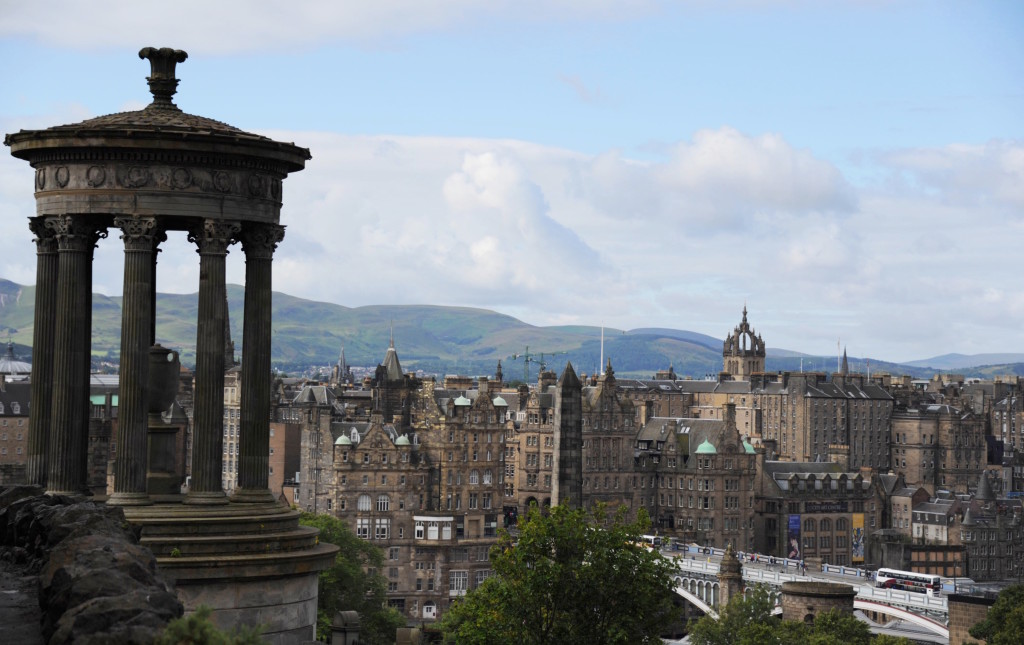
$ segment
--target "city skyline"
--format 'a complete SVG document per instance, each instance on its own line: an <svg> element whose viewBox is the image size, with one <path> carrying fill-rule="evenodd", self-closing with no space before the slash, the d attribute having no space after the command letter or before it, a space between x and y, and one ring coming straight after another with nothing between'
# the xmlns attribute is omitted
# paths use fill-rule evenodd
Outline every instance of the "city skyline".
<svg viewBox="0 0 1024 645"><path fill-rule="evenodd" d="M274 290L340 304L434 304L494 309L533 324L602 324L616 328L669 327L720 336L734 325L745 302L754 328L771 335L771 346L831 355L839 338L852 354L904 362L945 353L1018 352L1024 293L1012 274L1024 200L1024 47L1019 38L1024 11L1012 3L889 3L724 2L479 3L454 1L430 4L382 2L344 7L303 3L278 16L275 4L179 2L176 13L128 2L4 4L0 25L0 68L9 88L0 98L0 121L5 132L52 126L146 106L148 65L134 54L143 46L171 46L189 51L175 101L185 111L310 148L314 159L285 185L283 220L289 231L276 256ZM34 284L34 249L25 219L33 213L31 168L0 154L0 276L24 284ZM160 291L194 292L198 284L198 260L182 235L173 233L161 254ZM121 250L108 240L96 250L95 289L110 295L121 290ZM229 255L228 281L243 282L242 253Z"/></svg>

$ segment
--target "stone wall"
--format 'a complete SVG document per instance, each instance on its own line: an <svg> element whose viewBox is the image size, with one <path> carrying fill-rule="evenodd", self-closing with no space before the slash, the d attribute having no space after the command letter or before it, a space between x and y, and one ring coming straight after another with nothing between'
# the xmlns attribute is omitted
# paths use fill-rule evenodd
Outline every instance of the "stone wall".
<svg viewBox="0 0 1024 645"><path fill-rule="evenodd" d="M74 642L151 643L169 621L182 615L184 607L158 573L153 553L141 546L121 510L75 497L43 495L39 487L18 486L0 489L0 557L39 575L39 602L42 613L42 636L51 645L61 645Z"/></svg>
<svg viewBox="0 0 1024 645"><path fill-rule="evenodd" d="M949 623L949 645L961 645L966 642L985 644L984 640L975 639L970 636L969 629L985 618L989 609L995 602L996 598L989 598L956 594L949 594L948 599Z"/></svg>

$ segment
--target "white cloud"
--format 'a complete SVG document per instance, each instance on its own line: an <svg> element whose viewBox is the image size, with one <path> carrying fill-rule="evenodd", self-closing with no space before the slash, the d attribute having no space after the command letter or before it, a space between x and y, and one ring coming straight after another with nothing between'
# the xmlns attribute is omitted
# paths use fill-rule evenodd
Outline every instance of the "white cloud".
<svg viewBox="0 0 1024 645"><path fill-rule="evenodd" d="M952 145L940 148L902 150L880 155L881 161L917 187L934 192L944 203L972 206L992 206L999 212L1020 218L1024 208L1024 142L1009 140L999 140L980 145Z"/></svg>

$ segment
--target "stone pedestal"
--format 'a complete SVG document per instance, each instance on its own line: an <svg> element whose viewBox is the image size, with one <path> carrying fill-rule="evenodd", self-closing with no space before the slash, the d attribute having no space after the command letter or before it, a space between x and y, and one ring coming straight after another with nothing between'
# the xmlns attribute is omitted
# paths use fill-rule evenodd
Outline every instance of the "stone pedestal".
<svg viewBox="0 0 1024 645"><path fill-rule="evenodd" d="M264 639L273 645L285 645L314 640L317 612L318 572L333 564L338 548L332 545L318 543L318 530L298 525L299 513L279 504L253 504L220 506L158 505L125 508L126 519L141 529L140 543L153 551L161 574L174 580L177 593L188 613L203 605L213 608L212 619L219 627L228 628L238 625L262 625Z"/></svg>
<svg viewBox="0 0 1024 645"><path fill-rule="evenodd" d="M854 601L857 591L850 585L838 583L791 581L782 584L782 598L783 620L788 620L812 623L816 615L835 609L852 615L854 609Z"/></svg>

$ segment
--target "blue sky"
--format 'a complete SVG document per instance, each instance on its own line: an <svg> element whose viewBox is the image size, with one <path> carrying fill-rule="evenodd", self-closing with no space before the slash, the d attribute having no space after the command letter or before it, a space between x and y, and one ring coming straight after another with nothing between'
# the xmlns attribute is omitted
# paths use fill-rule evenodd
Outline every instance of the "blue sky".
<svg viewBox="0 0 1024 645"><path fill-rule="evenodd" d="M0 0L0 123L6 132L73 122L148 104L147 63L136 58L140 46L171 46L189 51L176 101L183 110L310 147L314 158L305 171L286 180L283 221L290 227L275 261L275 289L345 305L419 303L488 307L536 324L582 323L627 328L668 325L724 337L747 302L752 322L771 346L827 354L840 338L853 355L904 361L949 352L1023 351L1024 301L1017 249L1024 211L1024 6L1017 2L636 2L615 0L378 2L178 2L174 6L120 1L24 3ZM22 161L0 158L0 276L23 283L34 281L33 251L24 218L32 214L31 171ZM199 265L184 240L171 239L161 257L160 290L195 291ZM96 290L120 292L120 251L109 240L97 252ZM245 267L238 252L229 257L229 280L242 283Z"/></svg>

